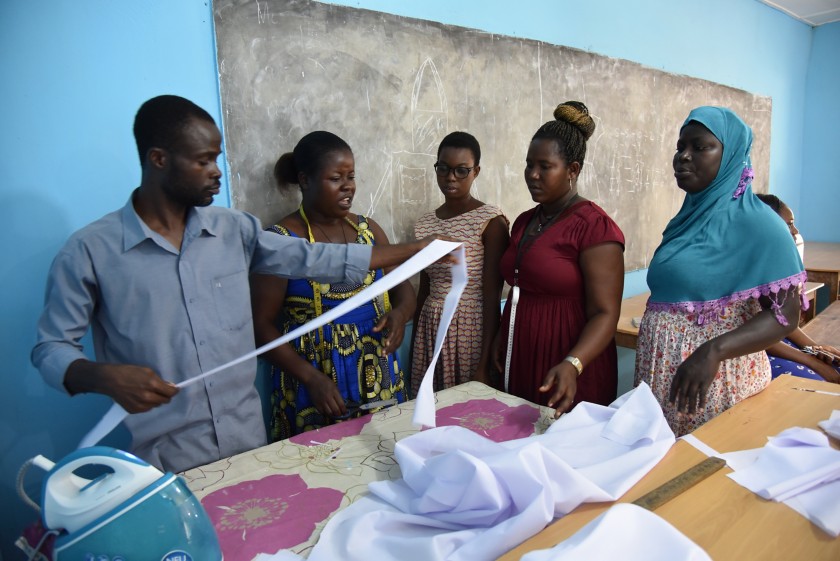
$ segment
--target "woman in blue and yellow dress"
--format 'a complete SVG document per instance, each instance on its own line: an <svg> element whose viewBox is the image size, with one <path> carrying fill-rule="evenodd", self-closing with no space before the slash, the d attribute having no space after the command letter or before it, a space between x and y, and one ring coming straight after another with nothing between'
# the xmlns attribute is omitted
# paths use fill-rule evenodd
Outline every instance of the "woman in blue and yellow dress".
<svg viewBox="0 0 840 561"><path fill-rule="evenodd" d="M416 295L407 281L398 285L386 294L327 324L263 355L272 365L273 384L271 433L274 441L328 425L355 412L357 405L384 400L406 401L404 375L394 354L403 340L405 325L414 312ZM285 217L269 230L278 234L303 238L312 242L374 244L390 243L381 227L371 219L350 212L355 192L355 170L353 153L345 141L330 132L316 131L303 137L292 152L282 155L275 166L274 175L281 188L291 185L300 185L302 200L299 210ZM303 280L289 280L263 275L252 275L252 302L257 345L264 345L335 307L381 277L387 270L370 270L362 285L341 283L325 284Z"/></svg>

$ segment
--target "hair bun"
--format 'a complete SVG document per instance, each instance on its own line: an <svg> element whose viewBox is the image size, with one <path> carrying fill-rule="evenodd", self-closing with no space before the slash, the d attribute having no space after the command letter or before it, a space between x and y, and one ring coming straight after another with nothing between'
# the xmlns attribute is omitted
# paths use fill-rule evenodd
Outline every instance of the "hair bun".
<svg viewBox="0 0 840 561"><path fill-rule="evenodd" d="M585 104L577 101L567 101L557 106L553 113L556 120L567 122L579 130L583 134L585 139L588 140L594 132L596 124L590 115L589 111Z"/></svg>

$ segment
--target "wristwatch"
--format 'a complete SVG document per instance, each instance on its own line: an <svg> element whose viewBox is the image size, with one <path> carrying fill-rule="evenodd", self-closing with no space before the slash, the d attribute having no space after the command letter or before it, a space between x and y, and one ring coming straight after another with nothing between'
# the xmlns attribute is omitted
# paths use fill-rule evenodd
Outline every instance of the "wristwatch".
<svg viewBox="0 0 840 561"><path fill-rule="evenodd" d="M579 377L584 369L582 362L576 357L570 355L565 357L564 361L570 362L576 369Z"/></svg>

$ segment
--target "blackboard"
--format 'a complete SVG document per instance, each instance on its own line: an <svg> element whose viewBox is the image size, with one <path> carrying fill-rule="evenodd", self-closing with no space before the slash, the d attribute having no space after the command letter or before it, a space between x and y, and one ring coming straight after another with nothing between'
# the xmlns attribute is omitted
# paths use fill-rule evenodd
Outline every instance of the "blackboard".
<svg viewBox="0 0 840 561"><path fill-rule="evenodd" d="M556 45L376 12L303 0L215 0L214 8L226 157L229 165L233 206L257 215L267 225L298 207L299 193L278 191L270 173L279 154L292 150L300 137L313 130L330 130L348 141L355 153L357 188L352 210L375 218L394 242L412 239L415 219L442 203L432 167L439 142L449 131L464 130L476 135L482 147L481 173L474 185L478 198L500 206L511 220L533 205L523 179L524 159L531 136L561 102L572 99L586 103L597 123L579 182L580 193L602 206L618 223L626 235L626 270L646 268L667 221L678 211L685 194L675 186L671 162L680 126L691 108L701 105L731 106L753 129L754 190L767 192L770 145L771 99L697 78L668 73L631 62Z"/></svg>

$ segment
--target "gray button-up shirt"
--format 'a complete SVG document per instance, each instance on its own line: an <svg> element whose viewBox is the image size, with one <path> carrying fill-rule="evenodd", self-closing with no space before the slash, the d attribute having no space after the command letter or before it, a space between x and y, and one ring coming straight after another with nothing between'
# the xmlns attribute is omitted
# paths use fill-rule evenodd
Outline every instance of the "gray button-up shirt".
<svg viewBox="0 0 840 561"><path fill-rule="evenodd" d="M210 207L190 209L180 251L144 223L135 211L130 198L124 208L109 214L72 235L53 262L47 283L45 307L38 324L37 343L32 352L32 361L49 384L65 393L64 376L71 362L86 358L79 340L92 327L96 361L149 366L167 380L178 383L254 350L249 283L249 273L266 273L288 278L312 278L325 282L348 280L361 283L368 270L372 248L357 244L311 244L303 240L263 231L257 218L233 209ZM266 444L266 437L259 398L255 388L256 362L254 358L182 389L171 402L145 413L130 415L125 422L133 437L133 452L158 467L178 472Z"/></svg>

